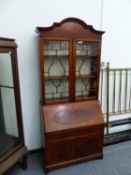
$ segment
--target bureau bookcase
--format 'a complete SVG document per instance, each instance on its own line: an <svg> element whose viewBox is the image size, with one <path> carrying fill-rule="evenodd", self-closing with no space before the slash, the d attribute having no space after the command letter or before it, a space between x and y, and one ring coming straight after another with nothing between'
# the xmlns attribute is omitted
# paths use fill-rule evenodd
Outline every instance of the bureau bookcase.
<svg viewBox="0 0 131 175"><path fill-rule="evenodd" d="M102 158L103 154L102 147L103 149L104 122L98 97L100 66L101 44L102 35L104 32L95 30L92 26L88 25L80 19L74 18L68 18L59 23L55 23L50 27L37 27L37 31L39 35L40 61L41 83L42 98L41 103L43 116L44 136L45 149L44 156L45 163L44 163L46 172L61 167L84 161L98 158Z"/></svg>

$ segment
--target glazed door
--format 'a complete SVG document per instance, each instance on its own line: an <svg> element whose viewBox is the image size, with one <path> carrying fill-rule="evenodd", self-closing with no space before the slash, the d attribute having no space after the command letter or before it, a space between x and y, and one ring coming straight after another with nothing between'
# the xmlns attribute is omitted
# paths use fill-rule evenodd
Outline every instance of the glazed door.
<svg viewBox="0 0 131 175"><path fill-rule="evenodd" d="M96 41L77 40L77 41L74 42L74 59L76 63L75 66L75 100L89 99L93 98L93 99L97 98L98 85L99 69L98 71L99 63L99 43Z"/></svg>
<svg viewBox="0 0 131 175"><path fill-rule="evenodd" d="M44 98L45 103L52 103L60 101L60 102L65 101L69 101L70 95L70 73L71 55L71 44L70 40L58 39L60 40L54 39L50 39L52 40L46 39L44 39L43 44L43 48L45 49L42 49L44 53L41 53L44 55L44 59L41 60L45 61L41 64L44 64L44 70L42 71L42 75L44 80L43 83L43 88L44 94L45 100Z"/></svg>
<svg viewBox="0 0 131 175"><path fill-rule="evenodd" d="M0 128L0 159L12 149L18 145L19 136L17 118L16 105L15 98L15 94L13 76L12 65L11 52L0 52L0 123L1 121Z"/></svg>

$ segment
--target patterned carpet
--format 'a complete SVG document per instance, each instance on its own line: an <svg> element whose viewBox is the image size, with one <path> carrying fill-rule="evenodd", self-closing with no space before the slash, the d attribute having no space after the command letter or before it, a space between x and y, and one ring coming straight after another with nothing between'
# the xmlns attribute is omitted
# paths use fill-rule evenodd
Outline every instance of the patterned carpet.
<svg viewBox="0 0 131 175"><path fill-rule="evenodd" d="M102 160L97 160L79 164L78 165L74 165L69 167L53 171L48 174L51 175L131 175L131 141L127 141L129 142L125 142L109 146L105 147L104 150L104 159ZM28 161L28 169L25 171L23 170L17 165L10 170L6 175L44 175L44 174L41 155L37 153L33 153L35 154L30 155Z"/></svg>

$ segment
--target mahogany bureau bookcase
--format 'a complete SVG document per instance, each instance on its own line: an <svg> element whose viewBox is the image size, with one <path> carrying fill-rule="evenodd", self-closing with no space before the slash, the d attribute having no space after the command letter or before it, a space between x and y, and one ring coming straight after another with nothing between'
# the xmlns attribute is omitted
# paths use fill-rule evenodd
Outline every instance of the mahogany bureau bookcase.
<svg viewBox="0 0 131 175"><path fill-rule="evenodd" d="M80 19L74 18L68 18L59 23L55 23L50 27L37 27L37 31L39 35L40 61L41 78L42 100L41 104L43 116L44 136L45 150L44 154L45 166L45 172L48 172L54 169L80 162L103 157L103 147L104 125L103 117L98 99L98 92L99 82L100 66L101 44L102 35L104 32L95 30L92 26L88 25Z"/></svg>

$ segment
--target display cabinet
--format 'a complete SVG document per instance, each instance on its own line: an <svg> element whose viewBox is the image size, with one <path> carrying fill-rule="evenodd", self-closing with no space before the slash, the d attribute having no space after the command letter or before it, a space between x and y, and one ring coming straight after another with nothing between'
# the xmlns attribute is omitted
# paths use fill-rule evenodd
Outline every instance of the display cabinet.
<svg viewBox="0 0 131 175"><path fill-rule="evenodd" d="M39 35L40 57L41 82L42 96L42 108L44 128L45 138L45 151L44 155L45 159L45 169L47 172L53 169L60 167L87 160L98 158L102 158L103 152L102 153L104 129L104 122L98 98L99 80L100 66L101 44L102 35L104 32L95 30L93 27L88 25L80 19L72 18L68 18L59 23L55 23L50 27L37 27L37 31Z"/></svg>
<svg viewBox="0 0 131 175"><path fill-rule="evenodd" d="M27 149L24 143L23 130L22 121L21 104L20 99L19 78L18 74L17 55L16 50L17 46L14 40L5 38L0 38L0 175L5 173L9 168L17 162L23 163L22 164L23 168L27 168L27 161L26 163L27 155Z"/></svg>

